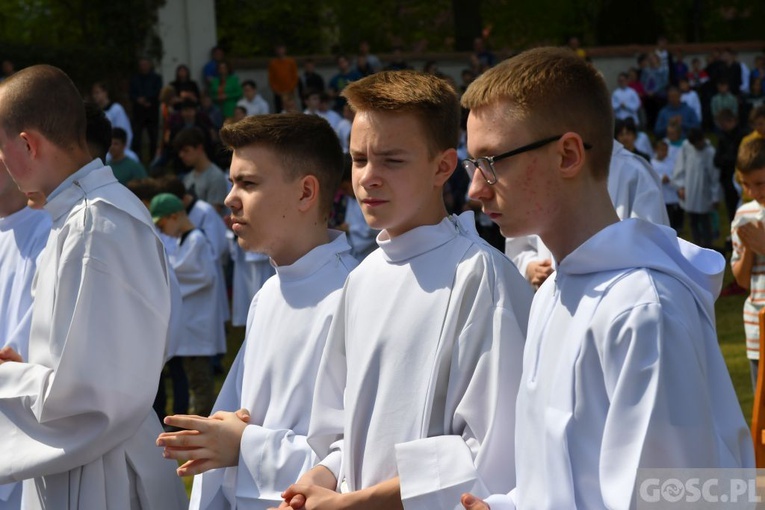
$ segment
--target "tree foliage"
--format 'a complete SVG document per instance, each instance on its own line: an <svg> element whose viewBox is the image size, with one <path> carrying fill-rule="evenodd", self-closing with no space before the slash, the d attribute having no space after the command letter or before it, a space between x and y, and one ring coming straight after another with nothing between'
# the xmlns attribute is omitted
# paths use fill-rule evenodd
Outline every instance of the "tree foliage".
<svg viewBox="0 0 765 510"><path fill-rule="evenodd" d="M134 71L137 57L145 53L156 58L161 57L161 44L154 32L157 20L157 10L166 0L115 0L100 2L84 0L0 0L0 57L12 59L18 68L37 63L47 63L61 67L83 88L96 80L119 81Z"/></svg>
<svg viewBox="0 0 765 510"><path fill-rule="evenodd" d="M368 40L375 51L386 52L399 45L406 51L465 51L471 49L473 38L487 32L494 49L516 50L539 44L561 44L571 35L577 35L586 46L653 43L659 34L665 34L671 42L707 42L758 39L762 37L761 20L765 18L765 2L758 0L676 0L670 1L644 0L628 3L616 0L459 0L377 0L371 3L354 0L265 0L257 3L257 9L245 0L216 0L220 33L234 54L242 56L270 55L273 39L284 40L293 54L317 54L355 51L360 40Z"/></svg>

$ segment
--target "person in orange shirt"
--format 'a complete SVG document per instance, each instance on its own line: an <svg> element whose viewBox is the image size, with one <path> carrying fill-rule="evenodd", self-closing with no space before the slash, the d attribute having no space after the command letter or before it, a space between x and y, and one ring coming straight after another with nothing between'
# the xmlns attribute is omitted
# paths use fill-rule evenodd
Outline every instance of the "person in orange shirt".
<svg viewBox="0 0 765 510"><path fill-rule="evenodd" d="M286 46L280 43L275 46L275 57L270 60L268 68L268 76L269 84L274 96L274 111L279 112L283 110L282 96L287 95L294 95L296 89L298 85L299 79L298 68L295 59L286 55Z"/></svg>

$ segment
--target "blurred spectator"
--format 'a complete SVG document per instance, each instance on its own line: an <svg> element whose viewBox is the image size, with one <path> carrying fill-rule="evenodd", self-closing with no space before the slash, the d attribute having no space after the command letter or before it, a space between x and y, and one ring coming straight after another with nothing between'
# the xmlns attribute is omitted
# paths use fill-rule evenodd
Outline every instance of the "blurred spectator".
<svg viewBox="0 0 765 510"><path fill-rule="evenodd" d="M336 60L338 72L329 80L328 91L330 95L334 100L333 109L340 114L346 102L345 98L341 97L340 94L345 87L351 82L359 80L362 77L357 70L351 68L347 56L340 54Z"/></svg>
<svg viewBox="0 0 765 510"><path fill-rule="evenodd" d="M247 80L242 83L242 90L244 97L237 102L237 106L245 108L246 115L260 115L270 113L270 107L269 105L258 92L257 85L254 80Z"/></svg>
<svg viewBox="0 0 765 510"><path fill-rule="evenodd" d="M156 152L158 141L159 119L159 97L162 86L162 77L155 72L151 61L147 57L139 58L138 71L130 80L130 97L132 104L132 125L133 137L131 148L140 157L142 153L142 132L147 131L149 146L149 154L153 156Z"/></svg>
<svg viewBox="0 0 765 510"><path fill-rule="evenodd" d="M373 73L378 72L382 69L382 65L380 59L375 55L370 53L370 47L368 41L364 40L360 42L358 55L365 57L367 63L371 69Z"/></svg>
<svg viewBox="0 0 765 510"><path fill-rule="evenodd" d="M269 61L268 70L268 75L269 85L274 96L274 111L278 112L283 111L282 96L289 94L294 95L298 87L299 79L297 64L294 58L287 56L287 50L285 45L281 43L277 43L275 47L275 57Z"/></svg>
<svg viewBox="0 0 765 510"><path fill-rule="evenodd" d="M205 87L209 89L211 80L218 77L218 64L225 59L225 51L220 46L216 46L211 49L210 56L210 60L203 66L203 78Z"/></svg>
<svg viewBox="0 0 765 510"><path fill-rule="evenodd" d="M200 98L200 91L196 81L192 80L188 66L182 64L177 66L175 74L175 80L169 84L174 88L178 102L189 99L199 102Z"/></svg>
<svg viewBox="0 0 765 510"><path fill-rule="evenodd" d="M112 128L120 128L124 130L126 134L128 147L132 145L133 135L130 120L124 108L120 103L112 101L107 87L104 82L95 82L91 88L91 95L93 100L104 112L107 118L111 124Z"/></svg>
<svg viewBox="0 0 765 510"><path fill-rule="evenodd" d="M232 117L237 103L242 96L242 88L239 79L227 61L221 61L218 65L218 77L213 78L210 83L210 94L216 104L220 109L225 120L226 119Z"/></svg>

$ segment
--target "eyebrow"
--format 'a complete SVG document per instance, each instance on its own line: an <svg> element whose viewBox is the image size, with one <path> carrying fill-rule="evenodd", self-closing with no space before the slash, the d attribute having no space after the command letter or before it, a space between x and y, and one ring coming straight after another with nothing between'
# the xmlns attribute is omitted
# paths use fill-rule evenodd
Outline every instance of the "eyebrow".
<svg viewBox="0 0 765 510"><path fill-rule="evenodd" d="M250 172L242 172L240 173L239 173L234 177L229 176L229 182L233 182L232 183L241 181L248 178L252 179L257 177L257 174Z"/></svg>
<svg viewBox="0 0 765 510"><path fill-rule="evenodd" d="M391 156L404 155L409 153L409 151L402 149L395 148L393 149L384 150L376 151L370 151L373 155L378 156ZM369 153L351 148L350 152L352 156L357 155L365 155Z"/></svg>

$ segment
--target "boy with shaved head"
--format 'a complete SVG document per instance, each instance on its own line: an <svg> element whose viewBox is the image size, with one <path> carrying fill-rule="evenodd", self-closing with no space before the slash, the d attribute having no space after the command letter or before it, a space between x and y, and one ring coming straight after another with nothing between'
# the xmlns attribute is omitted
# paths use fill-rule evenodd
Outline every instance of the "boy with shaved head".
<svg viewBox="0 0 765 510"><path fill-rule="evenodd" d="M456 168L460 110L457 95L448 83L434 76L410 71L391 71L375 74L348 85L342 93L356 113L351 131L352 182L356 199L369 226L383 231L376 237L379 248L364 259L346 282L340 314L327 340L314 396L314 412L308 440L323 461L285 492L285 506L313 508L445 508L455 505L461 493L469 489L485 494L514 486L513 464L501 471L506 459L513 457L514 410L531 290L510 261L478 236L472 211L449 217L443 201L443 186Z"/></svg>
<svg viewBox="0 0 765 510"><path fill-rule="evenodd" d="M27 68L0 83L0 160L22 192L32 201L47 196L45 207L53 222L50 238L41 255L35 283L28 356L25 360L14 349L3 350L0 366L0 483L24 480L23 508L183 508L186 499L183 488L152 444L161 427L151 407L162 366L170 312L170 284L164 250L145 207L115 179L111 170L88 153L85 109L80 94L67 75L55 67L40 65Z"/></svg>
<svg viewBox="0 0 765 510"><path fill-rule="evenodd" d="M754 461L750 436L716 340L714 301L720 290L724 261L720 255L678 239L673 229L637 219L619 220L607 190L613 121L608 92L599 71L569 51L553 48L539 48L518 55L489 70L471 84L461 101L470 111L467 127L470 158L463 163L471 175L470 197L479 201L506 236L538 234L555 258L557 273L541 285L532 304L517 406L515 469L518 487L508 496L496 496L487 500L492 509L525 508L633 508L640 468L719 468L752 467ZM468 509L487 508L487 504L465 494L461 502Z"/></svg>

